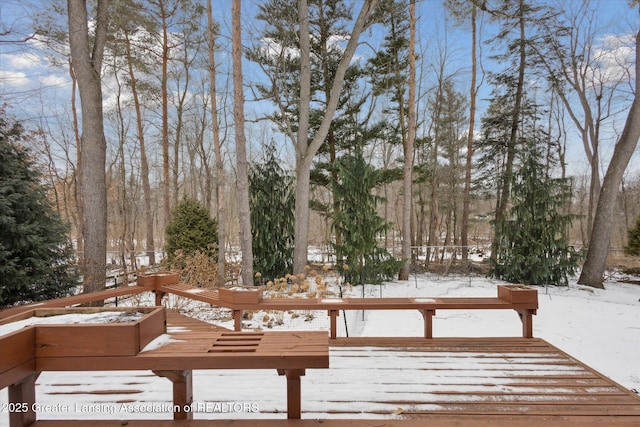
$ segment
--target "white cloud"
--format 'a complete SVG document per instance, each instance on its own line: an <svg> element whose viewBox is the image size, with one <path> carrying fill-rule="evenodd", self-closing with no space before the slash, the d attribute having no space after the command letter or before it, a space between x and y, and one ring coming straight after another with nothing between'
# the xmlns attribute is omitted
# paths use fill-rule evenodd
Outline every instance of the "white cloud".
<svg viewBox="0 0 640 427"><path fill-rule="evenodd" d="M26 53L21 55L3 54L3 60L10 68L17 69L28 69L35 68L39 67L43 65L41 60L39 56L31 53Z"/></svg>
<svg viewBox="0 0 640 427"><path fill-rule="evenodd" d="M26 73L18 71L4 70L0 70L0 82L1 84L13 87L24 87L29 84L29 80Z"/></svg>
<svg viewBox="0 0 640 427"><path fill-rule="evenodd" d="M265 55L273 59L281 57L298 58L299 56L299 50L295 48L286 48L276 40L268 37L261 38L261 48ZM348 42L350 36L331 35L328 40L328 45L329 49L336 48L342 51L344 50L340 43ZM315 36L309 35L313 38Z"/></svg>
<svg viewBox="0 0 640 427"><path fill-rule="evenodd" d="M595 67L592 71L593 79L597 82L601 82L605 84L618 82L630 78L634 78L634 72L635 48L634 50L635 37L633 34L619 35L610 35L605 36L601 39L599 44L594 50L594 63Z"/></svg>
<svg viewBox="0 0 640 427"><path fill-rule="evenodd" d="M40 83L45 86L64 86L68 84L69 83L69 79L64 77L61 75L55 75L51 74L53 75L49 75L42 77L40 77Z"/></svg>
<svg viewBox="0 0 640 427"><path fill-rule="evenodd" d="M266 37L261 39L262 49L264 54L269 57L273 59L279 58L280 56L295 58L299 57L299 50L291 48L286 48L281 44L272 38Z"/></svg>

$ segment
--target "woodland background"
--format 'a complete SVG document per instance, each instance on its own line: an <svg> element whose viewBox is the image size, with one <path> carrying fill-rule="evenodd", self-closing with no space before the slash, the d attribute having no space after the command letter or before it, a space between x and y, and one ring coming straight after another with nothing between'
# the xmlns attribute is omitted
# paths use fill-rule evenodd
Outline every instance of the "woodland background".
<svg viewBox="0 0 640 427"><path fill-rule="evenodd" d="M627 1L449 0L445 1L363 0L122 0L22 2L10 0L0 5L0 94L4 116L20 122L30 131L23 142L37 158L50 189L55 209L72 224L71 235L78 258L84 263L85 286L103 287L107 260L136 270L141 255L155 265L165 244L165 230L173 208L184 198L198 200L216 220L218 253L242 258L244 283L254 280L251 236L282 208L286 227L275 221L285 235L281 248L274 234L261 235L267 251L291 252L288 268L298 273L306 263L309 245L348 256L346 218L351 207L370 208L364 230L373 230L376 244L398 259L413 259L415 267L455 261L467 265L469 250L503 257L514 244L528 244L530 237L503 239L509 222L532 232L539 223L555 223L549 245L585 251L600 243L606 254L621 255L640 210L640 180L633 129L640 115L635 106L638 5ZM527 196L527 181L538 189L531 203L542 200L550 216L516 217L516 209ZM259 206L249 196L250 179L261 170L267 178L265 194L281 204ZM594 235L598 202L605 194L613 214L602 216L611 228L609 233ZM610 161L621 142L631 139L630 167ZM604 178L614 163L621 178L611 187ZM583 281L594 286L602 283L602 270ZM365 211L359 210L350 222L354 227ZM350 183L344 178L355 173L356 179Z"/></svg>

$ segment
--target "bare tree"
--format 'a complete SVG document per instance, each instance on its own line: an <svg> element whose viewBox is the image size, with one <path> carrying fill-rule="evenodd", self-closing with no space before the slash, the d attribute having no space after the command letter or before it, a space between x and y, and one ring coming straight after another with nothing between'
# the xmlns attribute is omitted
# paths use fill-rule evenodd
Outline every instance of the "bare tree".
<svg viewBox="0 0 640 427"><path fill-rule="evenodd" d="M212 129L216 164L216 199L218 226L218 286L224 285L225 281L225 273L226 217L226 213L224 195L225 177L224 164L222 155L219 122L217 108L217 100L215 50L215 30L213 21L211 0L207 1L208 34L209 79Z"/></svg>
<svg viewBox="0 0 640 427"><path fill-rule="evenodd" d="M630 159L634 152L640 137L640 78L640 61L640 30L635 35L635 92L633 102L629 110L624 129L618 141L615 146L613 155L606 172L600 193L594 218L589 247L586 258L578 283L598 288L603 288L603 276L611 235L613 223L612 218L616 205L616 200L621 181Z"/></svg>
<svg viewBox="0 0 640 427"><path fill-rule="evenodd" d="M476 110L476 100L479 87L477 83L477 20L478 8L474 2L467 2L459 0L447 0L447 6L456 19L462 22L468 13L471 26L471 79L469 93L469 112L465 169L464 187L463 194L463 206L461 222L461 233L462 259L464 263L468 262L468 250L469 242L468 238L471 197L472 165L474 146L474 134Z"/></svg>
<svg viewBox="0 0 640 427"><path fill-rule="evenodd" d="M107 208L106 179L106 141L104 131L102 103L101 68L107 35L108 13L108 0L97 0L97 14L93 19L95 34L90 34L86 2L82 0L68 0L69 42L73 71L78 83L82 112L82 130L80 150L80 183L81 193L84 204L84 244L83 283L85 293L105 289Z"/></svg>
<svg viewBox="0 0 640 427"><path fill-rule="evenodd" d="M175 26L173 38L177 40L174 44L174 60L175 66L169 76L175 81L174 95L175 113L176 117L173 138L173 146L171 194L172 205L176 203L179 198L180 190L180 175L183 170L181 166L181 154L184 150L184 140L188 138L189 111L193 106L193 97L192 78L194 65L199 61L204 59L200 55L204 46L206 33L200 26L199 18L204 11L204 7L198 2L188 1L181 1Z"/></svg>
<svg viewBox="0 0 640 427"><path fill-rule="evenodd" d="M246 153L246 139L244 125L244 99L242 65L241 2L242 0L233 0L232 7L232 50L234 93L234 116L237 171L237 183L239 202L239 217L241 230L240 237L240 243L242 254L242 269L241 276L244 284L249 285L253 283L253 258L250 213L249 196L248 167Z"/></svg>
<svg viewBox="0 0 640 427"><path fill-rule="evenodd" d="M163 213L165 224L168 220L170 215L171 201L171 192L169 142L168 80L169 76L168 68L170 59L170 52L175 46L170 39L169 29L177 12L179 5L177 1L163 0L149 0L150 10L154 12L156 18L160 24L161 38L161 52L160 56L161 62L160 86L161 98L161 121L162 171L163 209Z"/></svg>
<svg viewBox="0 0 640 427"><path fill-rule="evenodd" d="M584 151L590 166L590 181L587 214L587 237L591 232L594 214L601 188L600 130L604 121L610 116L611 106L620 83L620 79L610 79L608 75L602 73L598 63L603 59L598 57L596 40L595 11L590 8L590 3L586 1L581 3L576 11L571 8L564 8L567 22L554 21L554 26L548 27L544 45L531 44L545 70L550 81L560 98L572 122L578 131L582 140Z"/></svg>
<svg viewBox="0 0 640 427"><path fill-rule="evenodd" d="M129 77L129 82L133 99L136 116L136 125L137 135L140 151L140 162L142 185L144 204L144 210L146 237L146 249L150 265L155 265L155 251L154 232L152 202L151 198L152 196L149 174L149 166L143 121L142 108L139 95L137 78L134 67L134 60L132 52L132 45L128 31L124 31L125 50Z"/></svg>
<svg viewBox="0 0 640 427"><path fill-rule="evenodd" d="M412 187L413 163L414 159L414 149L416 134L416 57L415 53L416 35L416 19L415 0L410 0L409 11L410 16L409 23L410 32L409 43L409 83L407 123L408 131L407 137L404 147L403 185L402 242L402 256L404 264L399 273L399 280L408 280L411 261L411 247L412 237L411 226L412 198L413 194Z"/></svg>

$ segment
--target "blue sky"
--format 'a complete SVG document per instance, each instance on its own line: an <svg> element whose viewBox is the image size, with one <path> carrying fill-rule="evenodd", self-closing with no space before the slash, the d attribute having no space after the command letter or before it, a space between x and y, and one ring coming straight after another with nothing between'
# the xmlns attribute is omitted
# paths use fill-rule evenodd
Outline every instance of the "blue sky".
<svg viewBox="0 0 640 427"><path fill-rule="evenodd" d="M53 128L59 120L68 120L69 115L70 81L66 67L52 67L41 45L32 41L18 45L13 43L0 43L0 102L8 102L10 112L36 126L42 126L44 122ZM463 26L457 27L451 24L439 0L418 0L418 30L426 64L435 64L442 46L446 46L448 58L448 72L456 74L457 89L464 93L468 92L470 64L468 59L470 39L469 30ZM628 34L638 27L638 11L630 8L627 0L602 0L595 3L601 36ZM31 33L31 16L42 8L42 2L34 0L4 0L0 5L0 31L11 29L18 39ZM247 46L255 42L256 35L249 30L255 26L254 15L261 0L243 0L243 18L246 24L244 34ZM213 0L214 12L224 34L230 34L231 0ZM575 135L571 135L569 160L577 173L586 163L581 144ZM610 123L616 128L604 129L605 142L603 159L609 157L616 130L622 126L624 111L620 111L619 116ZM262 77L258 69L245 61L245 83L249 84ZM480 90L479 116L486 105L491 88L486 80ZM381 38L374 28L364 35L371 46L376 47ZM228 40L226 46L216 58L228 67L230 44ZM482 24L482 38L487 39L496 26L486 20ZM248 115L260 114L263 107L249 101L246 106ZM264 123L248 131L249 135L264 135ZM365 46L358 51L356 57L367 57L373 50ZM485 60L482 66L496 70L502 65ZM426 75L425 86L435 83L435 77ZM354 10L359 10L360 0L354 0ZM630 170L636 170L638 162L635 158ZM566 5L575 4L576 0L565 0ZM481 48L488 55L490 48L485 45Z"/></svg>

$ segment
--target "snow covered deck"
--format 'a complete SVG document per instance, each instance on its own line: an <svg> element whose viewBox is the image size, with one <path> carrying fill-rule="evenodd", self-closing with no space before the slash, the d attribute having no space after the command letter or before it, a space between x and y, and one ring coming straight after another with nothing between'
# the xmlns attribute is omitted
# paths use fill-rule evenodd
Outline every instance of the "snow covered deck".
<svg viewBox="0 0 640 427"><path fill-rule="evenodd" d="M326 426L476 426L503 425L514 426L557 425L640 425L640 397L542 339L536 338L386 338L358 337L330 340L330 369L310 369L302 379L302 420L287 420L286 390L274 369L193 370L193 420L173 421L171 382L148 371L42 372L36 383L37 421L28 425L38 427L85 426L106 427L126 425L130 427L171 426ZM222 328L168 311L168 333L171 339L220 332Z"/></svg>
<svg viewBox="0 0 640 427"><path fill-rule="evenodd" d="M171 421L171 384L167 380L143 371L110 371L107 377L105 372L44 372L37 381L37 404L43 409L33 427L83 426L107 427L114 426L216 426L283 425L362 426L475 425L564 425L638 425L640 421L640 397L541 339L531 338L362 338L331 339L330 369L310 369L302 380L302 421L286 420L286 392L275 371L258 369L221 371L199 370L193 372L194 392L193 398L194 420ZM173 339L182 339L189 334L218 333L223 329L169 311L168 330ZM133 408L150 408L147 413Z"/></svg>

